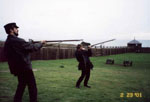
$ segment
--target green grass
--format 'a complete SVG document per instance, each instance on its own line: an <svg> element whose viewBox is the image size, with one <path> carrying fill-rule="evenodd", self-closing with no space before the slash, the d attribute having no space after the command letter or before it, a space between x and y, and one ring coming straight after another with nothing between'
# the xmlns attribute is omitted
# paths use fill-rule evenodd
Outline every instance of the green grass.
<svg viewBox="0 0 150 102"><path fill-rule="evenodd" d="M81 89L79 89L75 88L75 84L81 73L77 69L77 63L76 59L53 60L41 61L32 61L33 69L37 69L38 70L34 72L36 79L38 90L38 98L39 102L150 102L150 54L133 53L129 53L127 54L123 54L107 56L96 57L92 57L91 60L94 64L94 68L91 72L91 77L89 81L89 85L93 87L90 89L83 87L83 82L81 85ZM8 67L7 63L2 63L1 61L0 66L0 102L12 102L15 92L17 84L17 78L13 76L8 72L2 72L8 70L9 70ZM133 66L131 67L126 67L122 66L123 59L124 60L132 60L133 62ZM138 93L141 92L143 97L139 98L135 97L136 96L130 97L126 97L126 94L131 93ZM106 65L105 62L107 58L112 58L116 61L114 65ZM23 102L28 102L29 98L28 95L28 91L26 87L26 89L23 98ZM125 97L120 97L120 93L124 93ZM64 68L60 67L64 65Z"/></svg>

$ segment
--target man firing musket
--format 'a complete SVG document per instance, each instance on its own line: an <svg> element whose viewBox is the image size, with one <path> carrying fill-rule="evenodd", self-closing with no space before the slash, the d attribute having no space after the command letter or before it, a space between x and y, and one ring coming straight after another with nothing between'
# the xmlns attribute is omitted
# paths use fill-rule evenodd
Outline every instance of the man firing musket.
<svg viewBox="0 0 150 102"><path fill-rule="evenodd" d="M19 33L18 27L19 28L16 24L17 23L9 23L4 26L4 28L5 30L8 35L4 46L4 51L7 58L10 71L13 75L17 76L18 80L18 84L16 92L14 98L14 102L21 102L25 87L28 86L30 99L30 102L37 102L37 91L36 82L32 68L32 66L30 58L30 53L36 51L40 50L41 47L45 44L46 44L46 41L39 41L35 41L35 43L26 42L24 39L18 37ZM48 42L60 42L77 41L81 41L81 39L79 40L57 40L47 41Z"/></svg>
<svg viewBox="0 0 150 102"><path fill-rule="evenodd" d="M75 53L76 58L79 63L78 65L78 69L81 70L81 75L77 81L76 84L76 88L80 88L80 84L83 80L84 78L84 87L90 88L92 87L88 85L88 82L90 78L90 74L91 68L92 70L94 66L93 66L92 62L91 62L89 57L93 56L92 55L91 47L93 47L100 44L105 44L103 43L109 42L114 40L116 39L113 39L109 40L102 42L91 45L90 43L86 42L80 42L82 43L77 45L77 49ZM87 46L88 50L84 50L86 49L83 47Z"/></svg>
<svg viewBox="0 0 150 102"><path fill-rule="evenodd" d="M17 23L9 23L4 26L5 30L8 35L4 46L4 51L7 58L9 67L11 74L14 74L18 79L18 84L16 92L14 97L14 101L12 102L22 102L22 98L24 91L25 87L28 86L30 99L30 102L37 102L37 90L36 83L33 71L32 72L32 67L30 57L30 53L35 51L40 50L40 48L47 42L43 41L39 41L39 43L33 44L30 43L25 41L24 39L18 37L19 33L17 32L19 32L18 28L20 28L15 24Z"/></svg>

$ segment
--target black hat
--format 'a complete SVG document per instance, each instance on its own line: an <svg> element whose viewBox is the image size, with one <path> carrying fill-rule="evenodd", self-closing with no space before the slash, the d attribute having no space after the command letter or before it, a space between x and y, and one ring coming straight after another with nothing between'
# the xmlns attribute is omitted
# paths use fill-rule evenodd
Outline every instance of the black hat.
<svg viewBox="0 0 150 102"><path fill-rule="evenodd" d="M7 34L8 34L10 29L16 28L20 28L15 24L17 23L9 23L4 26L4 27Z"/></svg>
<svg viewBox="0 0 150 102"><path fill-rule="evenodd" d="M81 42L81 45L86 46L92 45L90 43L86 42Z"/></svg>
<svg viewBox="0 0 150 102"><path fill-rule="evenodd" d="M12 28L20 28L15 24L17 23L9 23L4 26L5 29Z"/></svg>

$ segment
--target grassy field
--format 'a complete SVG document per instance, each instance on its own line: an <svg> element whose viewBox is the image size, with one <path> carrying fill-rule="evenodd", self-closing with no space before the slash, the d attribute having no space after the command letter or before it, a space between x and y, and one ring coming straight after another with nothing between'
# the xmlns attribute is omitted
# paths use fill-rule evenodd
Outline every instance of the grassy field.
<svg viewBox="0 0 150 102"><path fill-rule="evenodd" d="M77 63L76 59L53 60L41 61L32 61L33 69L37 69L38 70L34 72L36 79L38 90L38 98L39 102L150 102L150 54L130 53L126 54L122 54L109 56L93 57L91 59L95 67L94 68L91 72L91 77L89 81L89 85L93 86L92 87L91 89L83 87L83 82L80 89L75 88L75 84L81 73L77 69ZM0 102L12 102L15 92L17 84L17 78L11 75L8 71L9 71L7 63L2 63L1 61L0 66ZM132 60L133 62L133 66L131 67L126 67L122 66L122 64L123 60ZM107 58L112 58L116 61L114 65L109 65L105 64ZM26 88L23 98L23 102L28 102L29 99L28 94L28 89ZM140 93L141 97L137 97ZM132 96L133 93L133 98Z"/></svg>

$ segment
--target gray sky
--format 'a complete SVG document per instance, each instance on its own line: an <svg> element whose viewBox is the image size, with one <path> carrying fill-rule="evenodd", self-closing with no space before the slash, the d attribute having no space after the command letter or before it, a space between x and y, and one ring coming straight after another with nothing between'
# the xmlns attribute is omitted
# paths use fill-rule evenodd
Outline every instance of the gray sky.
<svg viewBox="0 0 150 102"><path fill-rule="evenodd" d="M114 38L121 40L131 39L131 41L134 37L138 40L150 40L150 0L0 0L0 40L5 40L7 36L5 33L3 26L10 22L16 22L19 27L20 37L27 39L31 38L36 40L40 40L44 39L48 40L67 39L84 39L85 41L89 41L94 43L98 41L102 41L107 40Z"/></svg>

